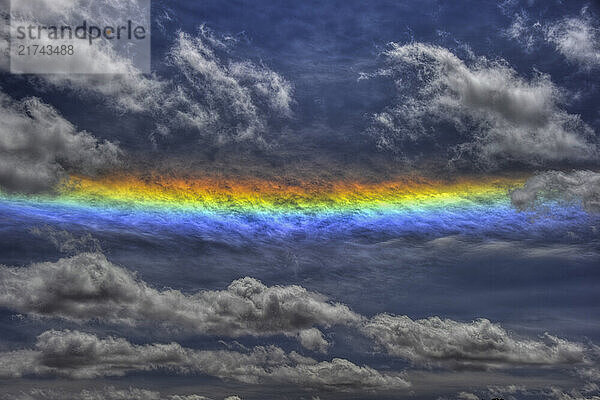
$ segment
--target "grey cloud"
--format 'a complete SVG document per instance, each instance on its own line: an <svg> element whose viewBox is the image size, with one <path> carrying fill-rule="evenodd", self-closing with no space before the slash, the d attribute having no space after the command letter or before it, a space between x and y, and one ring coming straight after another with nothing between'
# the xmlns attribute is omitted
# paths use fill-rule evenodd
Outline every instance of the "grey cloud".
<svg viewBox="0 0 600 400"><path fill-rule="evenodd" d="M524 186L511 192L511 201L514 206L520 209L534 208L541 200L546 199L580 203L588 212L600 212L600 173L589 171L574 171L570 172L550 171L537 174L527 180Z"/></svg>
<svg viewBox="0 0 600 400"><path fill-rule="evenodd" d="M459 392L457 395L457 399L464 400L479 400L479 397L472 393L466 392Z"/></svg>
<svg viewBox="0 0 600 400"><path fill-rule="evenodd" d="M112 386L100 387L102 388L85 389L78 391L73 391L49 389L42 389L36 388L21 392L20 394L0 395L0 399L11 400L212 400L211 398L196 394L174 395L164 395L159 392L150 390L132 387L124 389ZM242 400L237 396L228 396L223 400Z"/></svg>
<svg viewBox="0 0 600 400"><path fill-rule="evenodd" d="M47 239L62 253L74 254L82 252L101 252L101 247L100 242L90 234L88 233L77 236L68 231L58 230L48 225L35 227L30 230L33 235Z"/></svg>
<svg viewBox="0 0 600 400"><path fill-rule="evenodd" d="M19 312L40 316L63 318L76 321L98 320L133 325L155 324L168 328L197 333L235 337L246 335L270 335L283 334L297 337L302 345L312 350L325 351L328 345L322 334L315 326L328 326L354 323L362 318L344 305L330 302L324 297L298 286L278 286L268 287L253 278L245 278L233 281L225 291L203 291L189 295L176 290L158 291L136 278L132 273L109 262L104 255L97 253L84 253L52 263L34 264L26 268L0 267L0 305Z"/></svg>
<svg viewBox="0 0 600 400"><path fill-rule="evenodd" d="M80 379L108 376L122 376L133 371L167 370L179 374L203 374L247 384L282 384L313 388L335 388L339 390L386 390L407 388L409 384L398 374L384 374L366 366L361 367L343 359L319 362L293 352L287 353L275 346L256 347L244 353L225 350L195 350L181 347L178 343L134 345L124 339L110 337L101 339L93 335L76 331L48 331L39 335L34 350L22 350L0 353L0 377L15 378L29 375L52 376Z"/></svg>
<svg viewBox="0 0 600 400"><path fill-rule="evenodd" d="M600 388L594 384L587 383L573 388L563 388L555 386L547 387L529 387L521 385L496 386L488 388L486 392L482 393L483 397L506 398L512 400L523 398L529 398L553 400L600 400Z"/></svg>
<svg viewBox="0 0 600 400"><path fill-rule="evenodd" d="M292 85L284 78L264 65L258 65L248 61L235 61L229 56L230 39L218 36L202 25L197 36L181 33L177 36L168 56L169 63L176 68L176 75L184 78L184 85L155 74L145 76L128 60L118 56L107 46L90 46L86 43L81 43L76 52L90 55L81 58L80 63L90 63L85 68L98 74L69 74L59 75L47 74L35 78L53 86L93 96L118 112L145 115L155 121L155 131L152 136L160 135L167 136L174 132L188 130L219 145L235 141L248 141L266 145L265 138L271 119L283 120L292 117L293 91Z"/></svg>
<svg viewBox="0 0 600 400"><path fill-rule="evenodd" d="M418 365L457 368L489 369L493 368L526 366L530 365L547 366L575 365L586 363L586 348L581 344L569 342L546 333L540 340L522 339L512 336L501 326L484 319L466 323L435 317L419 320L413 320L406 316L397 316L386 314L379 314L368 321L362 329L365 334L370 337L389 354L411 361Z"/></svg>
<svg viewBox="0 0 600 400"><path fill-rule="evenodd" d="M0 119L4 122L0 128L0 187L10 191L33 192L51 189L64 177L69 173L95 174L105 169L120 165L121 152L117 145L107 141L101 142L86 131L78 132L74 126L60 115L55 109L36 98L29 98L19 101L14 100L0 92Z"/></svg>
<svg viewBox="0 0 600 400"><path fill-rule="evenodd" d="M394 77L402 101L373 116L371 132L378 140L381 147L400 151L405 143L435 137L435 125L442 123L451 124L469 140L454 147L456 159L470 158L487 166L495 166L503 162L516 161L534 165L562 161L581 162L597 158L597 147L591 140L594 131L576 115L570 114L560 108L562 93L546 75L540 75L530 80L521 77L503 61L492 62L482 57L475 60L469 65L445 48L421 43L403 45L392 43L384 55L389 66L377 74ZM419 87L412 88L407 83L409 73L413 73Z"/></svg>
<svg viewBox="0 0 600 400"><path fill-rule="evenodd" d="M470 323L464 323L436 317L415 321L407 316L380 314L370 319L355 313L345 305L330 302L322 296L298 286L266 286L253 278L244 278L232 282L226 290L216 291L207 290L187 295L177 290L157 290L138 279L130 272L111 263L100 253L84 253L52 263L41 263L22 268L0 267L0 305L19 312L37 316L62 318L78 322L93 320L135 326L154 325L168 330L229 337L284 335L297 338L305 348L325 353L329 344L318 327L341 325L356 328L387 353L413 362L418 365L481 369L515 367L527 365L554 366L573 364L585 364L589 350L581 344L569 342L548 334L538 340L514 337L499 325L483 319ZM455 241L430 243L433 252L443 251ZM494 250L498 245L490 242L486 251ZM501 242L498 251L505 251Z"/></svg>
<svg viewBox="0 0 600 400"><path fill-rule="evenodd" d="M533 259L578 260L598 258L598 253L594 247L572 244L534 244L530 242L494 239L482 240L473 240L457 235L441 237L417 244L403 239L395 239L371 245L356 245L354 246L368 248L375 247L381 257L396 257L401 252L402 258L408 265L420 266L425 264L454 262L459 263L466 261L482 261L492 259L509 257L513 259L517 258L526 262Z"/></svg>

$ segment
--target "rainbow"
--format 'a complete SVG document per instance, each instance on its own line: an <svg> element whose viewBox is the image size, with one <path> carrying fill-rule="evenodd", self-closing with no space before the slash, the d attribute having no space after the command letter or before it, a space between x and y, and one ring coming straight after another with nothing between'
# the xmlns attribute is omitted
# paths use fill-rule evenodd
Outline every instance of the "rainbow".
<svg viewBox="0 0 600 400"><path fill-rule="evenodd" d="M548 204L547 215L543 218L515 210L510 204L509 191L523 184L526 177L463 177L450 181L439 180L417 176L404 176L381 182L307 180L210 177L176 177L149 175L118 174L96 178L76 176L58 186L54 195L34 196L1 195L0 212L28 217L41 223L46 219L62 224L90 224L97 227L127 229L208 232L251 232L269 236L303 232L314 236L365 233L445 235L450 234L506 234L518 232L527 235L533 232L544 234L591 225L593 218L575 205Z"/></svg>
<svg viewBox="0 0 600 400"><path fill-rule="evenodd" d="M501 178L460 179L451 183L418 177L400 179L376 183L345 182L316 182L298 181L293 183L268 181L259 179L235 180L210 177L190 179L158 177L144 178L126 175L105 177L97 180L76 176L59 187L59 198L64 201L121 207L178 210L188 212L213 212L253 214L322 214L411 209L436 209L452 207L468 207L475 204L492 204L507 201L508 191L523 184L523 179Z"/></svg>

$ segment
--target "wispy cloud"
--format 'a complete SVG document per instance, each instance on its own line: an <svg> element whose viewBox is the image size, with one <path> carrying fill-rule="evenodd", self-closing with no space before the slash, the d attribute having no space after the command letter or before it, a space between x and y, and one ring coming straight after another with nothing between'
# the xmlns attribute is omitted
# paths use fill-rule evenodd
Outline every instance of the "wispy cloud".
<svg viewBox="0 0 600 400"><path fill-rule="evenodd" d="M166 62L171 68L167 70L168 78L157 74L145 74L129 59L119 56L109 44L99 41L90 45L84 41L75 41L78 63L91 74L45 74L30 78L42 82L42 86L56 88L93 99L118 113L144 117L154 122L154 131L149 134L153 138L184 132L193 134L213 144L221 144L241 141L266 146L269 141L269 125L272 120L284 120L292 117L293 87L289 81L265 65L232 56L235 40L223 35L219 35L202 25L195 36L181 32L177 34L169 52ZM31 15L62 20L63 16L76 20L102 20L103 16L90 16L87 8L76 2L65 4L43 0ZM134 0L125 4L109 1L112 8L134 7ZM41 14L40 7L48 12Z"/></svg>
<svg viewBox="0 0 600 400"><path fill-rule="evenodd" d="M264 66L254 64L249 61L236 62L228 54L229 42L217 37L214 33L203 26L196 37L180 32L170 52L170 60L185 76L189 85L199 94L215 116L213 127L218 135L217 140L222 143L233 141L250 140L263 141L269 119L273 114L277 117L291 117L292 93L292 85L281 76Z"/></svg>
<svg viewBox="0 0 600 400"><path fill-rule="evenodd" d="M597 25L597 21L586 6L584 7L578 16L572 16L549 22L541 21L533 21L529 15L524 11L514 14L513 21L510 27L504 31L506 36L521 43L527 51L532 51L542 43L549 44L569 62L579 66L585 70L590 70L600 66L600 26Z"/></svg>

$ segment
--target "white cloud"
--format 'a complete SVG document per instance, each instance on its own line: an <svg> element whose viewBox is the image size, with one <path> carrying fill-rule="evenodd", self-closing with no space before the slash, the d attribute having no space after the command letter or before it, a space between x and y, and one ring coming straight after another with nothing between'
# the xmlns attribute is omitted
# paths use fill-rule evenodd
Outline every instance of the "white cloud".
<svg viewBox="0 0 600 400"><path fill-rule="evenodd" d="M554 45L557 51L570 61L578 64L585 68L590 69L600 66L600 27L593 25L593 20L584 7L580 17L566 18L545 27L545 37L548 42Z"/></svg>
<svg viewBox="0 0 600 400"><path fill-rule="evenodd" d="M540 340L522 339L512 336L501 326L484 319L466 323L435 317L419 320L413 320L406 316L397 316L386 314L379 314L368 321L363 328L363 332L370 337L382 348L390 354L411 361L417 365L459 368L487 369L526 366L554 366L582 364L586 362L586 348L581 344L569 342L546 333Z"/></svg>
<svg viewBox="0 0 600 400"><path fill-rule="evenodd" d="M138 280L132 273L109 262L101 253L84 253L52 263L39 263L26 268L0 267L0 305L16 311L38 316L63 318L75 321L101 320L107 322L134 325L158 325L173 330L230 337L249 335L261 336L282 334L297 337L302 345L315 351L326 351L328 344L322 334L315 326L329 327L333 325L354 323L362 318L344 305L327 301L325 297L298 286L266 286L253 278L245 278L233 281L225 291L203 291L189 295L176 290L159 291Z"/></svg>
<svg viewBox="0 0 600 400"><path fill-rule="evenodd" d="M34 349L0 353L0 376L7 378L16 378L29 375L65 377L75 379L83 379L107 376L122 376L133 371L167 370L179 374L202 374L249 384L280 384L311 388L334 388L338 390L387 390L408 388L409 384L399 374L383 374L369 367L361 367L343 359L319 362L293 352L287 353L275 346L256 347L245 353L225 350L195 350L181 347L178 343L134 345L124 339L111 337L102 339L90 334L74 331L48 331L39 335Z"/></svg>
<svg viewBox="0 0 600 400"><path fill-rule="evenodd" d="M78 132L74 126L60 115L55 109L36 98L28 98L17 101L0 92L0 119L3 123L0 129L0 187L10 191L34 192L51 189L70 172L93 174L119 165L121 152L117 145L107 141L101 142L89 133L84 131Z"/></svg>
<svg viewBox="0 0 600 400"><path fill-rule="evenodd" d="M254 142L262 146L267 145L270 120L282 120L292 117L293 91L292 85L284 78L264 65L258 65L246 60L235 60L230 54L230 45L235 41L229 37L220 37L202 25L196 37L182 32L177 35L168 57L173 70L172 78L164 78L155 74L143 75L130 59L121 56L107 43L98 41L90 45L84 41L75 41L78 66L90 74L43 74L34 78L52 87L68 90L77 95L93 96L97 101L118 112L145 116L155 122L155 130L149 136L166 136L175 132L190 131L217 144L244 141ZM110 12L106 15L89 15L88 7L78 2L71 2L64 9L51 0L42 0L39 7L48 9L46 19L55 23L57 19L103 21L106 25L111 23ZM124 7L135 9L135 1L131 0L122 4L116 1L106 0L113 11ZM58 61L67 63L63 68L74 61L66 58ZM53 59L49 66L55 68L57 62ZM38 7L31 17L40 15ZM63 10L64 18L57 10Z"/></svg>
<svg viewBox="0 0 600 400"><path fill-rule="evenodd" d="M538 74L535 78L528 80L518 75L516 71L501 61L493 62L481 57L469 66L446 48L420 43L403 45L392 43L384 55L390 66L377 74L393 77L400 92L401 102L374 116L371 131L378 138L380 146L400 151L404 143L428 138L435 138L440 130L439 124L452 124L466 140L455 148L458 158L471 157L484 164L493 166L501 162L514 161L531 164L565 161L579 162L595 159L598 153L596 146L591 140L594 131L576 115L570 114L560 108L562 93L551 81L548 76ZM411 72L419 87L414 88L409 84Z"/></svg>
<svg viewBox="0 0 600 400"><path fill-rule="evenodd" d="M600 173L589 171L574 171L570 172L550 171L537 174L527 180L524 186L511 192L510 196L513 205L520 209L534 208L541 201L546 199L580 203L584 209L590 212L600 212Z"/></svg>
<svg viewBox="0 0 600 400"><path fill-rule="evenodd" d="M522 11L514 15L514 19L510 27L504 31L504 35L511 39L519 42L524 47L527 52L531 52L539 43L542 32L542 27L539 22L531 23L529 16L523 9Z"/></svg>
<svg viewBox="0 0 600 400"><path fill-rule="evenodd" d="M595 19L585 6L581 11L579 16L567 17L551 22L533 22L528 14L523 10L515 14L511 26L503 32L506 36L519 42L527 51L531 51L543 43L553 46L558 53L565 57L568 61L588 70L600 66L600 28L595 23Z"/></svg>
<svg viewBox="0 0 600 400"><path fill-rule="evenodd" d="M292 87L284 78L264 66L258 66L248 61L238 62L228 58L227 53L228 44L217 37L205 27L201 27L199 34L195 37L182 32L178 35L175 45L171 48L170 60L183 74L192 87L218 116L214 121L219 143L224 143L232 141L251 140L262 142L269 118L273 114L277 117L291 117Z"/></svg>

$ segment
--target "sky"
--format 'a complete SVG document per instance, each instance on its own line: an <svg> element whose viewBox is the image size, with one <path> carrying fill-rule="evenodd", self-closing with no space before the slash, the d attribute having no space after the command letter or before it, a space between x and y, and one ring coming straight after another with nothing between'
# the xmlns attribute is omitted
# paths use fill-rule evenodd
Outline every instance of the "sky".
<svg viewBox="0 0 600 400"><path fill-rule="evenodd" d="M0 399L179 400L220 399L435 399L441 400L512 399L594 400L600 398L600 147L600 3L595 1L527 0L473 1L228 1L152 0L150 72L112 50L110 43L81 44L75 51L92 52L77 65L88 73L12 74L7 56L0 64ZM86 0L31 0L32 9L48 20L110 20ZM133 6L137 0L104 0L107 10ZM0 3L5 22L15 17L6 0ZM6 34L0 38L3 49L10 43Z"/></svg>

